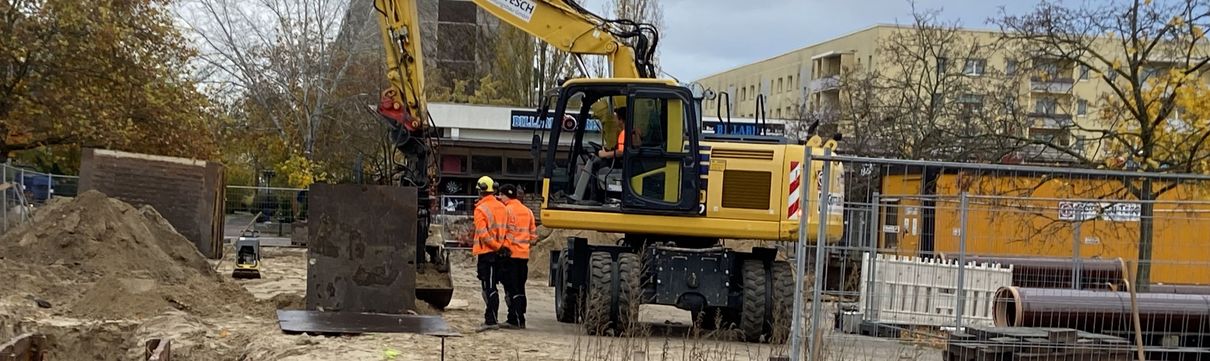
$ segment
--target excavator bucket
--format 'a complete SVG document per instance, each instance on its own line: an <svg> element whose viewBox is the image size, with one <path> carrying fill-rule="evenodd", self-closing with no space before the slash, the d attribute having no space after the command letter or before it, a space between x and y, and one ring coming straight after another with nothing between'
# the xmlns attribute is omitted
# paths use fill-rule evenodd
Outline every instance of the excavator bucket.
<svg viewBox="0 0 1210 361"><path fill-rule="evenodd" d="M423 244L423 253L418 259L416 274L416 299L423 301L438 309L443 309L450 304L453 294L453 286L448 257L448 252L443 245L443 238L439 232L433 232L427 236L427 240ZM431 233L426 228L421 234Z"/></svg>

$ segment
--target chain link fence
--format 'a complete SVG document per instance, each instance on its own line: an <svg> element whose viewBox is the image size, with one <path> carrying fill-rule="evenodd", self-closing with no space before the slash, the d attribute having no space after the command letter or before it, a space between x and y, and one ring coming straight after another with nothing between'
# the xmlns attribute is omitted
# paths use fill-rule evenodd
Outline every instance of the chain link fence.
<svg viewBox="0 0 1210 361"><path fill-rule="evenodd" d="M250 227L264 237L290 237L297 226L302 226L307 218L307 189L297 188L246 186L234 186L228 185L225 190L226 233L228 237L237 236L246 228Z"/></svg>
<svg viewBox="0 0 1210 361"><path fill-rule="evenodd" d="M806 359L817 359L823 334L833 332L914 338L945 348L946 360L1037 359L1091 360L1144 359L1153 360L1210 359L1210 243L1204 230L1210 230L1210 176L1006 165L927 162L826 155L813 160L831 162L823 177L827 179L832 169L843 169L846 194L843 200L845 231L840 240L806 252L816 252L815 280L805 292L812 292L803 315L812 315L807 330ZM820 317L834 317L834 327L824 327ZM804 209L831 208L809 203ZM806 231L824 234L824 230L810 227Z"/></svg>

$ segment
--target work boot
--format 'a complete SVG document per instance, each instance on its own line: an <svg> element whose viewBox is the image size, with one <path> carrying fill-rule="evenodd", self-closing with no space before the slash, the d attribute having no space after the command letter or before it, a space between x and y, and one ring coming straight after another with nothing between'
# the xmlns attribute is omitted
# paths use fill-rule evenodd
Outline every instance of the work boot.
<svg viewBox="0 0 1210 361"><path fill-rule="evenodd" d="M525 329L525 327L524 323L512 322L507 322L501 327L505 329L516 330Z"/></svg>
<svg viewBox="0 0 1210 361"><path fill-rule="evenodd" d="M478 333L493 330L499 329L499 325L497 324L489 324L483 323L485 324L482 324L477 328L475 332Z"/></svg>

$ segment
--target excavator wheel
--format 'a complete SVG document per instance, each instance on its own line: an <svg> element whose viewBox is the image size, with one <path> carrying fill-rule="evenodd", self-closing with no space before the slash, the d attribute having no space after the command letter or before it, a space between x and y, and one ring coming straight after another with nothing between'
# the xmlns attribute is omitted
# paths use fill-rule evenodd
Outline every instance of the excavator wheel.
<svg viewBox="0 0 1210 361"><path fill-rule="evenodd" d="M765 334L766 314L766 296L767 288L766 275L763 262L756 260L748 260L743 263L742 269L743 285L742 291L743 299L741 315L739 325L739 330L746 341L753 342L759 342Z"/></svg>
<svg viewBox="0 0 1210 361"><path fill-rule="evenodd" d="M771 270L772 280L773 306L771 312L772 319L771 324L771 336L769 342L774 343L782 343L786 342L790 334L792 320L793 304L795 288L793 270L789 263L784 261L773 261Z"/></svg>
<svg viewBox="0 0 1210 361"><path fill-rule="evenodd" d="M583 318L583 324L588 335L605 335L609 331L611 315L612 292L613 286L612 277L613 269L612 260L608 252L593 252L590 256L587 293L584 302L585 308Z"/></svg>
<svg viewBox="0 0 1210 361"><path fill-rule="evenodd" d="M615 334L622 335L637 324L641 294L639 287L641 267L639 255L631 253L621 253L618 258L617 266L616 299L616 311L613 319Z"/></svg>
<svg viewBox="0 0 1210 361"><path fill-rule="evenodd" d="M580 303L579 290L566 287L567 280L570 274L570 265L566 248L560 255L558 263L559 265L559 271L555 275L555 286L556 318L559 322L568 323L573 323L577 321Z"/></svg>

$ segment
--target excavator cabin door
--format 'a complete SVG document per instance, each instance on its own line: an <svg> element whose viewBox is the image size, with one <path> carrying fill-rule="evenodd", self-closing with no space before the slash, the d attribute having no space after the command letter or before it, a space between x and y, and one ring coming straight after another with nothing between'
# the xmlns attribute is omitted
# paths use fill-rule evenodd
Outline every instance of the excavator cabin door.
<svg viewBox="0 0 1210 361"><path fill-rule="evenodd" d="M626 133L629 137L624 148L624 157L622 207L624 212L642 213L647 212L668 213L697 212L699 204L699 177L698 156L699 150L697 124L692 98L684 89L637 85L631 87L627 99Z"/></svg>

